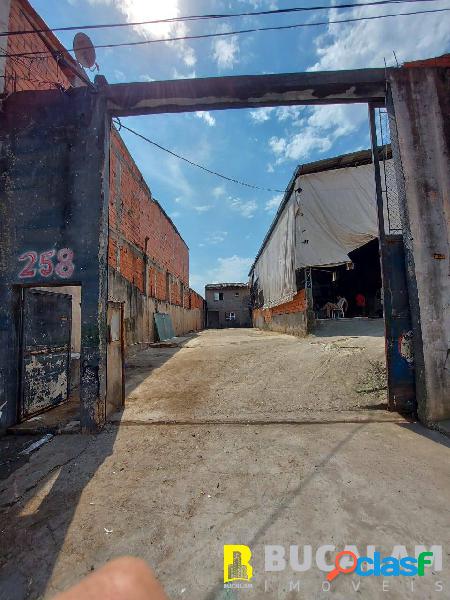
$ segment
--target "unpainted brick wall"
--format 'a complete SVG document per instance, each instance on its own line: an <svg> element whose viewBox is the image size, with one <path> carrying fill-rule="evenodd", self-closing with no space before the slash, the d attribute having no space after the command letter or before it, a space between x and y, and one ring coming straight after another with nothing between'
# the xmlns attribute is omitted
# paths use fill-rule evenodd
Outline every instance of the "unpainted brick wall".
<svg viewBox="0 0 450 600"><path fill-rule="evenodd" d="M53 56L45 54L38 56L11 57L6 60L5 74L5 92L10 93L18 91L55 88L55 83L66 89L72 86L74 78L69 78L62 70ZM48 53L49 49L38 34L26 34L22 35L8 36L7 55L31 52L41 52ZM30 22L24 15L28 12L31 19L34 12L29 10L28 3L17 0L11 0L11 5L9 23L9 31L28 30L32 29Z"/></svg>
<svg viewBox="0 0 450 600"><path fill-rule="evenodd" d="M266 323L270 322L275 314L276 315L286 314L300 312L305 312L307 309L307 304L305 290L301 288L291 301L271 308L262 309L264 308L258 308L253 310L253 318L262 317Z"/></svg>
<svg viewBox="0 0 450 600"><path fill-rule="evenodd" d="M189 249L157 201L152 198L151 193L119 134L116 130L112 128L110 155L110 185L109 216L110 234L109 264L120 271L123 276L144 292L144 255L152 263L148 268L148 280L147 291L150 296L183 306L183 290L188 288L189 278ZM117 263L117 243L120 247L120 264Z"/></svg>
<svg viewBox="0 0 450 600"><path fill-rule="evenodd" d="M189 289L189 296L190 298L189 303L189 307L193 309L203 309L204 304L204 300L200 294L191 289Z"/></svg>

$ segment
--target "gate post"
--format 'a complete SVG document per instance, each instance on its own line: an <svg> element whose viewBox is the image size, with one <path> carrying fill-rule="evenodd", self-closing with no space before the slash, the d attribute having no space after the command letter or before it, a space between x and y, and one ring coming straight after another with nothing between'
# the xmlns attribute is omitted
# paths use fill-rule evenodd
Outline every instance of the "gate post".
<svg viewBox="0 0 450 600"><path fill-rule="evenodd" d="M392 100L388 105L392 126L392 148L395 161L401 168L400 204L404 223L403 230L407 264L408 285L410 290L416 360L416 378L418 413L421 420L430 425L450 418L450 191L450 72L448 57L408 64L400 69L392 70L389 77Z"/></svg>
<svg viewBox="0 0 450 600"><path fill-rule="evenodd" d="M369 104L369 119L375 180L379 234L379 247L381 271L385 330L386 360L388 391L388 405L390 410L394 410L404 413L412 413L416 408L414 377L414 366L412 354L404 351L404 347L409 341L411 329L409 302L407 290L403 246L401 238L397 235L386 235L384 215L384 203L379 160L379 150L375 120L375 107Z"/></svg>
<svg viewBox="0 0 450 600"><path fill-rule="evenodd" d="M109 147L110 120L104 96L95 89L84 87L64 93L58 90L20 92L12 95L5 101L0 120L1 139L0 156L0 430L17 423L19 390L18 369L19 362L20 290L25 286L81 285L80 424L84 432L94 431L103 425L105 420L106 370L106 331ZM47 257L45 264L40 261L42 256Z"/></svg>

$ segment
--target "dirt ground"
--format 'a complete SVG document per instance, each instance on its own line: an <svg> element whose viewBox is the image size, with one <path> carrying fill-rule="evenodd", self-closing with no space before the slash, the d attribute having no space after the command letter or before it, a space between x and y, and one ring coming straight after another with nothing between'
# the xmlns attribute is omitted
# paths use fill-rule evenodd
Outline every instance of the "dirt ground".
<svg viewBox="0 0 450 600"><path fill-rule="evenodd" d="M128 361L127 390L128 394L125 412L116 418L128 423L153 420L200 421L308 421L346 420L353 418L392 418L392 414L385 413L387 395L385 370L383 320L347 320L340 322L323 322L318 334L304 338L253 329L206 330L187 340L178 348L152 348L139 354Z"/></svg>
<svg viewBox="0 0 450 600"><path fill-rule="evenodd" d="M450 440L383 409L386 397L383 367L383 338L379 323L337 327L334 323L316 336L303 339L252 330L206 331L185 340L178 348L152 348L129 360L126 409L99 436L57 435L0 480L0 599L49 598L112 558L126 553L144 558L152 565L171 598L207 600L238 599L353 598L449 598ZM360 583L355 575L340 575L332 585L332 592L321 591L325 575L314 566L307 571L264 572L264 545L282 545L289 556L289 545L311 545L314 553L320 545L329 544L339 550L345 545L356 545L362 551L371 544L387 555L399 543L413 553L415 544L442 544L444 568L415 579L415 591L411 592L411 578L361 578ZM229 590L223 587L223 544L245 544L252 548L253 589ZM442 580L443 592L434 591Z"/></svg>

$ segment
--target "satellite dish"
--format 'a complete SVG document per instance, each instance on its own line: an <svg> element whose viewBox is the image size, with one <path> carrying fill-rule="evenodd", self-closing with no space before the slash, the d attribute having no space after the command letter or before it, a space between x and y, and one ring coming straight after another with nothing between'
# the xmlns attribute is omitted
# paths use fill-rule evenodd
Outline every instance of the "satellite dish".
<svg viewBox="0 0 450 600"><path fill-rule="evenodd" d="M73 42L73 48L77 61L84 67L88 68L92 68L96 63L96 54L95 49L90 38L84 33L80 32L75 35Z"/></svg>

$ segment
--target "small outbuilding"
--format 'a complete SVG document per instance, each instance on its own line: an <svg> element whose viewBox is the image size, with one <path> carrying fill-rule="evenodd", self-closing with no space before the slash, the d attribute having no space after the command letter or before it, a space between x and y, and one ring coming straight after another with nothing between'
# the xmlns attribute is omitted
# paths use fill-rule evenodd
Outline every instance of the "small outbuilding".
<svg viewBox="0 0 450 600"><path fill-rule="evenodd" d="M246 283L217 283L205 285L205 297L207 305L207 328L246 327L252 327L252 323L250 301L250 286Z"/></svg>

